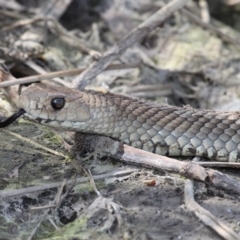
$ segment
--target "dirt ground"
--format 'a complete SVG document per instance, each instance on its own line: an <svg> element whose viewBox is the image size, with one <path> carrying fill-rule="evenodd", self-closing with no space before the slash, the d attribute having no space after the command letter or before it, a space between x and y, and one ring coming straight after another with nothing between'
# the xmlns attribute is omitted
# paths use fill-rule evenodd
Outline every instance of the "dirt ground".
<svg viewBox="0 0 240 240"><path fill-rule="evenodd" d="M2 239L26 239L41 221L41 225L37 230L33 239L221 239L218 235L197 219L193 213L186 210L184 204L184 187L185 179L176 174L163 173L141 168L132 174L121 177L105 179L96 182L98 189L105 198L113 202L119 206L119 216L113 216L105 209L101 209L100 205L88 216L83 214L98 197L92 189L89 182L77 184L71 189L68 188L69 193L56 208L44 215L45 209L30 209L34 207L50 206L56 194L58 188L47 188L43 190L8 197L4 197L10 190L25 188L69 179L74 177L76 172L68 160L37 148L5 132L0 133L1 189L0 194L1 198L0 209L1 229L0 234ZM236 232L240 233L240 208L239 195L229 194L199 182L195 182L195 197L197 202ZM12 125L8 130L69 155L63 148L58 136L42 126L25 121ZM109 172L118 169L125 169L129 167L113 160L104 158L100 160L96 158L83 163L91 170L93 175ZM232 176L240 180L238 170L229 172ZM157 185L151 186L146 184L146 180L155 180ZM63 229L55 229L52 221ZM67 187L63 192L67 191Z"/></svg>

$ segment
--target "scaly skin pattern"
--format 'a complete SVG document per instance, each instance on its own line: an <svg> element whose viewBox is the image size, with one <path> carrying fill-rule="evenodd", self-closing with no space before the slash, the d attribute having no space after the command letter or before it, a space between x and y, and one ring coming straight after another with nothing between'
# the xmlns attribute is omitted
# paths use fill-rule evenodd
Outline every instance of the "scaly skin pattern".
<svg viewBox="0 0 240 240"><path fill-rule="evenodd" d="M38 84L34 84L24 90L20 95L18 102L18 107L22 108L26 111L29 118L44 125L56 128L87 133L93 133L110 137L114 139L119 140L131 146L162 155L175 156L197 156L212 159L219 161L227 161L236 162L240 161L240 112L220 112L205 110L197 110L190 107L179 107L167 105L157 105L119 95L110 94L106 94L90 91L81 91L69 89L62 87L55 88ZM64 106L61 110L55 110L51 105L51 100L55 98L64 98L66 102Z"/></svg>

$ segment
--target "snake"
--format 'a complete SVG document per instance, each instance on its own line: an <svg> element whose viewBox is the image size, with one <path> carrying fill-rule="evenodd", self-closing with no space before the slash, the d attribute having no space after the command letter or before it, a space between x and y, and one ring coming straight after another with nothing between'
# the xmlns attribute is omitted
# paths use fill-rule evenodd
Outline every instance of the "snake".
<svg viewBox="0 0 240 240"><path fill-rule="evenodd" d="M158 154L175 157L199 157L219 161L240 162L240 112L224 112L209 110L195 109L189 106L180 107L168 105L160 105L132 98L127 96L109 93L104 93L86 90L76 90L63 87L54 87L37 83L31 85L21 92L16 103L18 108L31 120L53 128L71 131L101 135L120 141L128 145Z"/></svg>

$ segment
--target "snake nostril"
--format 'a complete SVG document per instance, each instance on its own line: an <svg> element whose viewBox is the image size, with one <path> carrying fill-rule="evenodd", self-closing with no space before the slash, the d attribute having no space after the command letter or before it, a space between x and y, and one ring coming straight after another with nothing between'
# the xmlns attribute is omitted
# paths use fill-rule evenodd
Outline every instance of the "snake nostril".
<svg viewBox="0 0 240 240"><path fill-rule="evenodd" d="M55 98L51 100L51 105L55 110L59 110L63 108L65 104L65 99L63 98Z"/></svg>

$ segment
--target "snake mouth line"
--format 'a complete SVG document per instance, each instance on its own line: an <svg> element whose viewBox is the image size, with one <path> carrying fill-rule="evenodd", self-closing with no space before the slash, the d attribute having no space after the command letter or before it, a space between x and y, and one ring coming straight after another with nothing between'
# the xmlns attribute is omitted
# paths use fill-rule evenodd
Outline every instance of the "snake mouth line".
<svg viewBox="0 0 240 240"><path fill-rule="evenodd" d="M10 117L9 118L2 122L0 122L0 128L2 128L6 127L16 120L18 118L27 112L23 109L21 109L19 110Z"/></svg>

